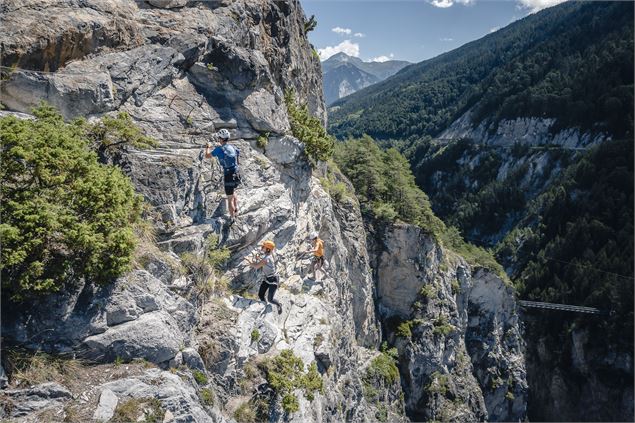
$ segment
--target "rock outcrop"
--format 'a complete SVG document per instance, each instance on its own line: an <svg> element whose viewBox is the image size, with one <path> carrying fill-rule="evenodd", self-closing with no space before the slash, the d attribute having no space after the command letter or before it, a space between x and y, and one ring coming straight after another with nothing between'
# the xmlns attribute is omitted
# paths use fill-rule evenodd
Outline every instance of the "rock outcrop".
<svg viewBox="0 0 635 423"><path fill-rule="evenodd" d="M312 402L300 396L300 409L289 418L299 421L373 420L377 406L364 400L360 379L380 340L375 316L372 284L361 217L357 203L336 204L332 201L304 156L303 144L285 134L290 128L282 96L285 89L294 89L316 115L324 118L320 68L304 35L304 16L298 2L186 2L118 3L107 13L89 2L81 5L68 1L55 4L68 17L64 27L91 25L88 17L109 22L117 17L137 35L137 44L124 43L53 57L45 64L17 38L2 62L22 68L8 73L1 87L3 104L12 111L27 112L42 99L58 107L67 119L83 116L94 120L107 113L126 111L143 131L159 141L158 148L149 150L122 149L107 158L123 168L152 209L148 216L156 228L156 246L148 242L135 270L106 287L96 287L81 281L27 309L13 304L11 319L3 319L3 335L20 346L105 362L144 359L163 368L183 366L211 378L209 388L224 400L222 413L229 416L251 392L237 387L250 360L275 356L288 348L307 366L316 361L325 386ZM221 421L216 410L194 405L187 406L187 418L170 402L172 397L143 378L173 379L178 376L151 374L115 380L105 384L93 414L102 419L112 414L114 403L141 396L161 398L161 405L180 421ZM202 158L202 149L213 130L230 128L234 144L240 148L243 185L239 192L240 217L232 227L226 219L219 170ZM196 279L182 270L182 254L203 255L212 234L232 253L225 276L231 292L212 301L198 291ZM246 259L265 237L276 240L282 283L277 295L285 308L282 315L252 299L261 277L246 265ZM316 229L325 241L329 254L327 276L319 284L304 277L309 263L298 254L307 249L307 235ZM8 22L21 22L26 11L44 6L32 4L7 8ZM395 401L389 415L400 419L399 383L389 388ZM256 147L256 138L263 132L271 133L265 150ZM194 398L195 385L180 388L183 398ZM9 25L2 32L8 39L20 30ZM286 418L279 407L271 410L274 421ZM257 343L251 339L254 329L260 334ZM210 345L221 360L212 360ZM43 24L54 17L41 14ZM52 35L50 43L61 42Z"/></svg>
<svg viewBox="0 0 635 423"><path fill-rule="evenodd" d="M460 117L438 136L442 139L458 139L465 138L474 140L482 144L494 146L505 146L509 147L515 144L530 146L553 145L568 148L577 148L584 149L600 143L611 138L608 134L600 132L595 133L574 128L568 128L556 131L554 127L556 120L552 118L541 118L535 117L519 118L511 120L503 120L495 124L485 121L475 126L472 121L472 111L470 110Z"/></svg>
<svg viewBox="0 0 635 423"><path fill-rule="evenodd" d="M415 421L425 420L456 421L520 421L526 418L527 386L520 324L512 289L499 277L487 270L469 265L459 256L442 248L431 236L411 225L395 225L384 230L374 246L379 317L383 322L387 336L397 347L408 416Z"/></svg>

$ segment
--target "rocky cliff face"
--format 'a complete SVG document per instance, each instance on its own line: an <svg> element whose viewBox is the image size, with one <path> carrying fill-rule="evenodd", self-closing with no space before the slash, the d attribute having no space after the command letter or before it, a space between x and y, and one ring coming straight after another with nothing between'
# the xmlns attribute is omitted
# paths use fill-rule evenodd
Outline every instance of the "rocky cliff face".
<svg viewBox="0 0 635 423"><path fill-rule="evenodd" d="M109 158L124 169L151 207L150 218L157 230L156 245L147 244L136 269L105 288L81 283L26 310L23 305L4 306L3 335L15 345L57 353L65 353L98 362L127 361L142 358L161 367L137 375L85 386L83 392L105 417L122 401L157 396L176 421L223 421L255 394L244 385L246 366L289 348L307 366L316 361L325 387L311 402L300 395L300 409L289 418L299 421L373 420L376 406L365 401L359 380L379 341L363 227L357 204L335 205L319 183L298 141L285 135L289 127L282 91L291 87L308 102L314 115L324 116L320 70L304 34L304 16L298 2L153 2L157 7L140 2L67 2L5 4L3 64L17 66L2 83L2 102L9 110L27 112L42 99L56 105L68 119L82 115L94 120L106 112L126 111L145 132L159 140L159 148L144 151L124 150ZM226 219L219 170L201 157L210 132L228 127L241 151L244 184L240 192L240 218L231 228ZM229 293L211 300L198 290L194 277L181 269L183 253L202 254L212 233L232 252L225 277L229 282ZM278 247L278 266L284 282L277 295L285 310L281 315L253 298L261 277L246 265L245 259L264 238L274 239ZM319 285L303 277L309 263L297 254L305 249L308 232L318 230L329 248L328 276ZM63 402L52 398L77 399L69 393L8 410L7 415L32 420ZM196 384L175 378L168 368L203 372L217 402L202 404ZM271 133L265 150L257 148L255 139L264 131ZM33 393L18 390L8 395L17 404ZM394 418L400 415L397 385L383 389L395 392ZM273 420L286 419L278 403L271 410ZM28 72L19 68L50 71L55 73ZM110 30L119 33L119 40L110 39ZM32 43L36 34L42 45ZM172 401L181 394L184 401Z"/></svg>
<svg viewBox="0 0 635 423"><path fill-rule="evenodd" d="M6 113L25 112L42 100L52 103L68 118L82 116L93 119L125 110L145 133L159 140L158 148L147 150L123 149L106 158L124 169L148 204L147 218L157 235L144 238L133 270L105 288L74 280L65 291L29 305L3 303L2 334L7 344L82 359L82 365L54 383L13 383L3 394L2 416L20 421L107 420L124 405L163 415L165 421L212 421L251 420L251 413L265 413L268 421L405 421L405 409L412 416L440 416L449 401L467 401L454 416L459 420L523 418L524 384L517 323L511 295L495 278L483 271L475 272L458 258L439 274L441 249L422 235L402 236L397 228L379 260L368 254L360 206L352 199L334 202L319 182L320 170L311 168L300 142L287 134L289 123L282 97L285 89L293 88L316 115L324 117L320 69L304 33L304 16L298 1L228 1L200 2L183 0L121 1L14 1L3 5L2 58L6 69L0 89ZM438 286L440 295L411 316L425 321L410 341L397 340L403 378L377 378L381 330L376 313L375 282L380 293L380 317L407 316L424 278ZM219 170L201 152L210 132L227 127L241 152L243 184L238 192L240 216L234 225L227 221ZM295 388L298 410L288 414L264 377L263 365L290 349L307 372L314 363L324 387L309 395ZM282 284L276 296L283 306L282 314L254 298L261 278L245 261L264 238L276 241ZM185 257L204 257L213 237L232 252L228 265L213 292L186 265ZM327 245L327 276L318 283L306 277L309 261L299 253L307 249L307 234L317 229ZM469 383L427 402L423 389L434 371L452 375L451 384ZM434 322L443 314L457 330L441 337L434 334ZM389 299L390 283L411 287L397 306ZM447 283L458 276L466 293L452 298ZM483 389L499 370L504 381L494 389ZM263 149L255 139L269 131L268 143ZM372 275L371 259L382 272ZM514 392L516 400L504 399L505 392ZM412 270L411 254L420 258ZM511 332L506 344L499 337Z"/></svg>
<svg viewBox="0 0 635 423"><path fill-rule="evenodd" d="M544 329L550 323L546 320L561 317L557 315L541 316L536 312L526 317L528 336L533 336L533 341L527 343L527 364L528 380L532 385L543 387L530 391L529 414L546 421L574 421L578 420L591 421L625 421L632 420L634 412L632 380L633 368L632 355L607 342L605 338L593 340L588 328L577 327L573 326L570 332L556 340L544 335ZM562 320L567 321L573 320L571 316L561 316ZM582 409L584 418L580 418Z"/></svg>
<svg viewBox="0 0 635 423"><path fill-rule="evenodd" d="M485 145L498 146L510 146L517 144L532 146L548 145L569 148L588 148L610 138L609 134L601 133L593 133L582 131L577 128L569 128L558 130L554 128L555 118L541 118L535 117L519 118L511 120L502 120L495 125L485 121L476 126L472 122L473 111L469 111L451 124L439 137L443 139L455 139L466 138L474 140Z"/></svg>
<svg viewBox="0 0 635 423"><path fill-rule="evenodd" d="M485 122L474 126L469 111L444 131L438 145L426 152L420 166L423 175L419 181L431 198L436 212L450 224L460 226L465 235L476 242L497 248L500 261L514 278L522 281L528 257L535 257L537 253L513 253L504 245L530 245L527 235L538 226L547 224L549 217L536 219L534 200L562 182L562 176L577 163L585 159L585 151L612 139L608 134L581 130L577 128L557 129L552 119L536 118L522 118L501 121L496 127ZM527 377L530 386L528 415L530 419L571 421L582 420L632 420L632 346L629 353L628 342L616 342L609 334L615 330L601 329L607 318L597 316L590 318L570 313L527 311L524 316L525 321ZM587 305L582 300L564 299L551 301ZM572 223L561 223L562 227L575 227ZM582 189L574 194L584 199ZM525 289L524 295L532 295L530 289ZM554 329L554 321L558 324L560 329Z"/></svg>
<svg viewBox="0 0 635 423"><path fill-rule="evenodd" d="M435 212L448 223L461 228L462 232L474 242L492 247L502 240L519 222L526 211L526 206L559 179L565 169L587 150L611 138L608 134L583 131L577 128L558 129L554 127L555 120L544 118L519 118L512 120L503 120L497 124L483 123L475 126L472 122L472 112L468 111L431 142L425 151L415 153L416 170L418 183L431 198ZM511 275L517 270L507 260L504 264ZM499 195L506 198L502 201L494 197ZM507 188L505 195L499 193Z"/></svg>
<svg viewBox="0 0 635 423"><path fill-rule="evenodd" d="M408 225L397 225L383 230L383 234L374 244L378 310L388 339L397 345L408 416L415 421L431 420L450 421L518 421L526 418L527 386L520 324L512 289L494 274L484 269L471 266L460 257L442 248L419 228Z"/></svg>

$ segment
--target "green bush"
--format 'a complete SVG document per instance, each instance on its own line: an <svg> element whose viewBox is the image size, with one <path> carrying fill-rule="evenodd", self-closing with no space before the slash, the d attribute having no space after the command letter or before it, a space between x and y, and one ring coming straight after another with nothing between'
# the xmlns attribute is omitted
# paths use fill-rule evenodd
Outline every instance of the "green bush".
<svg viewBox="0 0 635 423"><path fill-rule="evenodd" d="M214 404L214 394L212 389L208 388L202 388L200 391L201 404L212 407Z"/></svg>
<svg viewBox="0 0 635 423"><path fill-rule="evenodd" d="M336 202L341 202L342 200L351 198L352 194L349 190L349 187L342 181L346 178L334 161L328 160L326 167L326 178L320 178L321 184L323 187Z"/></svg>
<svg viewBox="0 0 635 423"><path fill-rule="evenodd" d="M377 405L377 410L375 414L376 419L380 422L383 423L388 421L388 410L386 406L382 404Z"/></svg>
<svg viewBox="0 0 635 423"><path fill-rule="evenodd" d="M227 284L227 280L221 276L219 270L225 262L229 259L230 253L229 248L218 248L218 236L213 234L208 237L206 242L205 251L201 254L187 252L180 256L183 273L191 275L195 284L195 289L196 295L205 298L209 297L213 293L217 293L225 291Z"/></svg>
<svg viewBox="0 0 635 423"><path fill-rule="evenodd" d="M152 138L144 135L140 129L134 124L130 116L125 112L119 112L115 117L105 116L95 123L91 124L87 124L84 119L78 119L74 123L84 129L85 136L92 141L92 147L99 150L105 150L128 145L137 148L157 147L158 142ZM40 106L41 109L48 106ZM187 122L191 125L191 120Z"/></svg>
<svg viewBox="0 0 635 423"><path fill-rule="evenodd" d="M441 374L440 372L436 371L431 374L429 383L425 389L430 393L435 393L445 397L449 389L449 376L445 374Z"/></svg>
<svg viewBox="0 0 635 423"><path fill-rule="evenodd" d="M395 363L395 359L386 353L381 353L372 360L369 366L366 370L366 378L370 380L377 381L381 383L385 386L395 383L399 378L399 372Z"/></svg>
<svg viewBox="0 0 635 423"><path fill-rule="evenodd" d="M335 161L354 186L356 194L361 204L372 211L376 218L387 221L393 221L398 218L408 223L416 224L431 234L438 234L444 230L444 225L433 213L427 196L417 187L408 162L405 157L393 148L383 152L371 137L365 136L359 139L350 140L341 143L337 143L334 156Z"/></svg>
<svg viewBox="0 0 635 423"><path fill-rule="evenodd" d="M252 343L257 342L260 338L261 336L259 331L257 330L259 329L253 329L250 336L251 337L251 341Z"/></svg>
<svg viewBox="0 0 635 423"><path fill-rule="evenodd" d="M399 337L407 338L411 338L412 334L411 329L413 325L413 321L405 321L401 323L400 323L396 331L396 335Z"/></svg>
<svg viewBox="0 0 635 423"><path fill-rule="evenodd" d="M106 283L120 275L129 268L135 246L133 226L140 216L142 202L127 177L117 168L100 164L96 154L90 148L91 140L98 140L101 146L110 146L125 142L136 144L146 140L130 123L129 118L104 118L99 124L89 125L82 120L65 123L61 115L50 106L42 105L33 111L35 120L20 120L12 116L0 118L1 170L0 236L2 240L2 286L16 301L34 294L48 293L60 290L66 281L82 277L97 283Z"/></svg>
<svg viewBox="0 0 635 423"><path fill-rule="evenodd" d="M460 292L460 284L458 280L457 279L453 279L451 283L451 287L452 293L456 295L456 294Z"/></svg>
<svg viewBox="0 0 635 423"><path fill-rule="evenodd" d="M193 376L196 381L199 385L205 385L208 383L208 379L206 375L202 372L198 370L194 370L193 372Z"/></svg>
<svg viewBox="0 0 635 423"><path fill-rule="evenodd" d="M283 398L283 408L286 413L291 413L297 410L298 403L293 391L297 389L303 390L306 398L311 401L314 399L314 392L323 392L323 379L317 370L317 366L315 362L311 364L307 372L304 371L304 365L301 359L293 354L292 350L284 350L277 356L263 364L266 375L267 382L275 392Z"/></svg>
<svg viewBox="0 0 635 423"><path fill-rule="evenodd" d="M256 411L252 405L247 401L239 406L235 411L233 416L236 421L240 423L256 423Z"/></svg>
<svg viewBox="0 0 635 423"><path fill-rule="evenodd" d="M285 394L282 399L282 406L284 411L288 414L299 411L299 402L297 397L293 394Z"/></svg>
<svg viewBox="0 0 635 423"><path fill-rule="evenodd" d="M373 213L376 219L381 220L379 221L393 222L398 218L398 214L390 204L384 203L377 203L373 209Z"/></svg>
<svg viewBox="0 0 635 423"><path fill-rule="evenodd" d="M455 330L455 327L448 322L446 317L442 315L433 322L433 333L438 335L447 336Z"/></svg>
<svg viewBox="0 0 635 423"><path fill-rule="evenodd" d="M285 93L285 101L293 135L305 145L305 150L309 158L314 161L326 161L332 156L335 144L334 138L329 135L319 119L311 115L306 104L299 104L296 100L294 91L288 89Z"/></svg>
<svg viewBox="0 0 635 423"><path fill-rule="evenodd" d="M435 287L434 286L430 284L426 284L420 289L419 294L424 297L427 298L431 298L436 295L437 291Z"/></svg>
<svg viewBox="0 0 635 423"><path fill-rule="evenodd" d="M259 135L256 142L257 147L264 150L267 146L268 144L268 140L270 133L266 132Z"/></svg>
<svg viewBox="0 0 635 423"><path fill-rule="evenodd" d="M382 391L395 383L399 380L399 371L396 365L398 354L396 348L388 348L387 344L385 341L381 347L381 351L379 355L374 358L366 369L362 377L363 389L363 394L368 401L376 401Z"/></svg>
<svg viewBox="0 0 635 423"><path fill-rule="evenodd" d="M385 340L381 345L380 350L383 353L394 360L394 361L398 361L398 351L395 347L389 348L388 344Z"/></svg>
<svg viewBox="0 0 635 423"><path fill-rule="evenodd" d="M304 31L305 35L314 30L317 26L317 21L314 14L309 19L304 21Z"/></svg>
<svg viewBox="0 0 635 423"><path fill-rule="evenodd" d="M320 178L321 185L334 200L340 203L343 199L348 197L348 193L347 188L345 184L341 182L334 182L328 178Z"/></svg>

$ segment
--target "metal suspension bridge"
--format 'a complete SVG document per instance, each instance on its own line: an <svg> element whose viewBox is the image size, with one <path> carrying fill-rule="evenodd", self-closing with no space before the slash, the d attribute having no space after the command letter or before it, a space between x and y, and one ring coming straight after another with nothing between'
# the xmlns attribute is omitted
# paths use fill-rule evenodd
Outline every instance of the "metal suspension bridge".
<svg viewBox="0 0 635 423"><path fill-rule="evenodd" d="M554 303L537 302L535 301L519 300L518 302L522 308L527 308L544 309L582 313L600 315L607 315L610 313L596 308L590 307L570 305Z"/></svg>

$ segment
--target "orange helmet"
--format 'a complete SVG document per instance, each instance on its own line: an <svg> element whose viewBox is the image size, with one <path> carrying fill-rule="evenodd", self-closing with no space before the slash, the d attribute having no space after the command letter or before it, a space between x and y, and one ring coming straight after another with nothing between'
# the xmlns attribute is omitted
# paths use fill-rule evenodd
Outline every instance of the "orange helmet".
<svg viewBox="0 0 635 423"><path fill-rule="evenodd" d="M269 240L266 240L260 245L264 248L270 251L274 250L275 248L275 244L273 241Z"/></svg>

